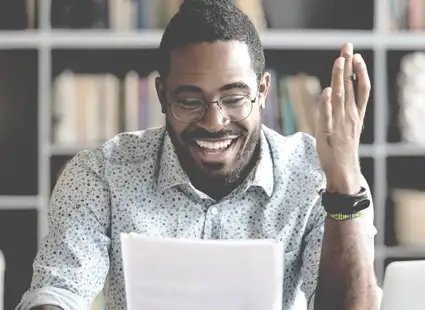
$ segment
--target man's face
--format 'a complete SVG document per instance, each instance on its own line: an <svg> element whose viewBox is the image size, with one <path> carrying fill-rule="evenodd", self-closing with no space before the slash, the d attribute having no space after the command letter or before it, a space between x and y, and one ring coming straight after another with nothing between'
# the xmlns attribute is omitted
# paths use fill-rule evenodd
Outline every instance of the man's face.
<svg viewBox="0 0 425 310"><path fill-rule="evenodd" d="M260 137L260 110L263 106L270 79L268 75L264 76L259 85L256 74L252 69L250 56L246 44L238 42L227 42L217 41L212 43L202 43L190 45L172 52L171 57L170 72L164 85L157 81L157 89L161 102L166 112L167 129L183 167L190 177L195 178L199 181L215 181L227 183L234 183L239 177L241 172L249 163ZM236 122L231 120L222 112L217 104L210 104L205 111L203 117L195 123L187 123L177 120L174 116L169 104L180 102L200 99L209 102L220 100L221 98L234 95L246 95L255 101L252 105L252 110L248 117L241 121Z"/></svg>

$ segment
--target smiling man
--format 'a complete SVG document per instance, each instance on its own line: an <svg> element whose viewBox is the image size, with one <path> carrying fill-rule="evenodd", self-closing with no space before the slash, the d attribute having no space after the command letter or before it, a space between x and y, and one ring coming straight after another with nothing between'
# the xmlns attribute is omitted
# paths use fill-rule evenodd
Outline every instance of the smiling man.
<svg viewBox="0 0 425 310"><path fill-rule="evenodd" d="M257 161L261 131L259 102L264 108L264 100L271 77L265 73L262 78L262 84L259 83L263 69L258 68L258 72L253 70L249 47L243 42L233 41L201 42L179 46L182 42L172 48L170 58L170 65L159 68L161 76L157 81L158 93L165 113L171 116L166 119L167 128L181 164L194 186L214 199L219 200L228 194L244 180ZM169 50L167 38L176 36L181 32L190 30L180 28L188 25L184 24L178 28L170 26L164 36L162 47L165 51ZM197 41L196 36L202 37L202 33L193 32L187 36L193 36L190 41ZM264 67L264 57L260 64Z"/></svg>
<svg viewBox="0 0 425 310"><path fill-rule="evenodd" d="M226 239L272 238L285 246L282 309L297 310L296 301L305 296L310 309L374 310L379 308L378 290L373 269L373 237L376 232L373 225L373 212L369 190L360 170L358 151L360 135L369 95L370 85L366 65L360 55L353 55L353 45L345 44L330 70L332 84L322 92L316 140L302 132L286 138L261 124L261 116L272 77L265 70L264 52L258 35L251 21L227 0L186 0L165 31L159 49L157 90L167 126L129 133L122 133L99 147L81 152L67 165L53 192L49 220L49 232L35 260L33 281L17 310L88 309L95 296L104 288L107 310L126 310L120 239L120 232L134 232L149 236L162 236L179 238ZM357 78L358 88L356 96L353 84L353 72Z"/></svg>

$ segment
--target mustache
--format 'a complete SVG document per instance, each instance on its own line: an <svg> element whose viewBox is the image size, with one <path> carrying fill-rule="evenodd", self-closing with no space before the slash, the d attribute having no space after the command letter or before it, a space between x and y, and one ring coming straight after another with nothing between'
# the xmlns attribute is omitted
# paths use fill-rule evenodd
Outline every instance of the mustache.
<svg viewBox="0 0 425 310"><path fill-rule="evenodd" d="M183 139L218 139L225 138L231 136L243 136L246 134L241 131L242 130L232 129L223 129L217 132L210 132L206 130L202 129L197 129L199 130L185 132L181 135Z"/></svg>

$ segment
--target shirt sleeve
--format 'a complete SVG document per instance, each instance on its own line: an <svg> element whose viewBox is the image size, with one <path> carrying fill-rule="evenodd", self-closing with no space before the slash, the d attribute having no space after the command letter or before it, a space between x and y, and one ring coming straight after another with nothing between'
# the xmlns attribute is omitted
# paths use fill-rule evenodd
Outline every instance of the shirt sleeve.
<svg viewBox="0 0 425 310"><path fill-rule="evenodd" d="M302 282L301 289L304 293L308 304L308 309L310 310L314 309L314 299L318 276L321 251L326 213L321 204L321 200L319 196L315 206L313 209L309 227L311 227L305 238L304 242L305 246L302 258L302 266L301 270ZM377 232L377 231L374 225L374 207L372 203L362 214L366 229L369 243L368 248L368 253L364 253L368 256L372 263L374 262L374 238ZM369 186L363 177L362 186L367 189L369 196L372 202L372 197Z"/></svg>
<svg viewBox="0 0 425 310"><path fill-rule="evenodd" d="M109 228L110 199L108 187L102 175L103 167L102 157L93 152L85 151L75 156L67 165L59 179L53 192L49 212L49 231L39 249L33 264L33 276L30 288L23 296L16 310L28 310L36 306L49 304L58 306L66 310L74 310L89 309L92 302L98 293L102 290L109 267L109 261L108 250L110 245Z"/></svg>

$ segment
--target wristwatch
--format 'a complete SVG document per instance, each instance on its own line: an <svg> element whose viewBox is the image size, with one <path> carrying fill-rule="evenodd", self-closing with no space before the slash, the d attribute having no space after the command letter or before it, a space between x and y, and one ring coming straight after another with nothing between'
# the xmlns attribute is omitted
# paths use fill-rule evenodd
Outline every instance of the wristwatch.
<svg viewBox="0 0 425 310"><path fill-rule="evenodd" d="M327 213L329 217L330 217L336 220L344 220L356 218L360 216L362 211L369 207L371 203L367 190L362 186L360 192L354 195L346 195L328 192L323 188L319 193L322 198L322 205Z"/></svg>

